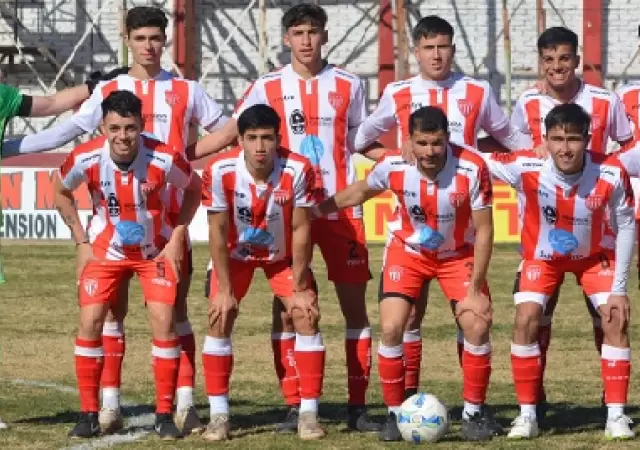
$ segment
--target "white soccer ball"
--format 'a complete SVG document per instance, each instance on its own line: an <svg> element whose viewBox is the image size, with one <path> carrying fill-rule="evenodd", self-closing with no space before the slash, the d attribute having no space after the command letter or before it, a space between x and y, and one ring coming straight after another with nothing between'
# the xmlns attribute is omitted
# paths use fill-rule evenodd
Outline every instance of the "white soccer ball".
<svg viewBox="0 0 640 450"><path fill-rule="evenodd" d="M404 401L397 416L397 421L399 430L404 440L408 442L412 442L417 444L427 442L435 442L442 438L447 432L449 427L449 420L447 408L433 395L425 393L418 393Z"/></svg>

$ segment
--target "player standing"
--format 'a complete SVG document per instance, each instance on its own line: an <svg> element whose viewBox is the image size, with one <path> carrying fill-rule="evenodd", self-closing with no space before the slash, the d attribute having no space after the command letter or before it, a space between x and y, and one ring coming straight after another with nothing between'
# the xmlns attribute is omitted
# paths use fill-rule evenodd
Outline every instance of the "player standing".
<svg viewBox="0 0 640 450"><path fill-rule="evenodd" d="M447 117L439 107L427 106L414 111L408 119L409 143L416 159L416 165L407 164L400 152L388 153L377 163L364 181L359 181L322 203L318 209L321 214L332 213L339 209L358 205L388 189L395 194L399 206L389 227L380 285L380 316L381 340L378 351L378 364L384 401L389 408L388 419L380 434L380 440L397 441L402 439L396 423L406 419L397 416L405 396L405 369L403 342L403 333L409 320L413 304L424 300L420 293L424 284L436 279L452 306L456 321L464 336L464 349L462 358L464 407L462 433L466 440L490 440L499 426L488 414L484 407L491 369L490 323L492 315L486 276L493 245L492 191L490 175L481 157L469 150L450 144Z"/></svg>
<svg viewBox="0 0 640 450"><path fill-rule="evenodd" d="M128 12L126 17L127 43L130 49L134 62L130 70L118 76L114 80L100 83L91 96L74 116L57 126L25 138L19 144L21 153L47 150L58 147L83 133L96 131L100 122L100 102L116 89L131 91L143 101L144 132L183 151L188 141L190 123L197 122L210 132L222 125L226 119L217 103L207 95L202 86L194 81L175 77L161 68L161 57L167 40L166 31L168 21L164 11L155 7L135 7ZM116 310L110 311L103 332L103 344L105 348L105 366L101 382L102 390L102 408L100 414L100 423L104 432L115 432L123 426L123 420L120 408L121 373L126 344L123 321L127 311L128 279L123 279ZM178 386L176 419L179 427L186 433L203 429L194 405L195 362L195 338L188 318L186 302L193 270L189 241L185 249L188 254L188 264L184 265L185 274L180 279L176 304L176 331L180 337L182 349ZM180 207L182 192L169 186L164 200L170 204L168 211L170 223L174 222Z"/></svg>
<svg viewBox="0 0 640 450"><path fill-rule="evenodd" d="M572 103L580 105L591 117L591 121L589 149L596 153L606 153L609 138L625 147L632 142L632 133L629 122L619 98L614 92L584 83L575 73L580 64L580 58L578 54L578 38L575 33L565 27L553 27L546 30L539 36L537 45L540 62L544 76L543 89L533 88L524 92L517 101L511 118L513 126L531 136L534 148L544 145L545 119L550 110L559 104ZM546 399L543 384L547 352L550 344L553 313L558 300L558 292L546 304L546 309L540 322L539 338L543 372L541 387L542 399ZM589 310L592 314L595 345L599 352L602 345L603 334L597 313L590 308L591 303L585 298Z"/></svg>
<svg viewBox="0 0 640 450"><path fill-rule="evenodd" d="M631 363L628 331L629 315L629 300L627 296L627 282L635 234L633 198L627 173L615 157L587 151L592 120L579 104L567 103L553 108L545 117L546 145L551 158L539 159L532 150L485 156L493 176L511 185L517 192L521 216L522 269L517 278L514 297L516 310L511 356L514 384L520 411L509 434L510 438L532 438L538 435L536 406L542 399L540 389L542 370L539 325L547 302L562 283L566 274L573 273L602 321L604 337L601 353L601 370L608 411L605 436L610 439L627 439L634 436L628 425L632 422L623 412L627 401ZM614 218L617 228L615 251L606 246L607 214Z"/></svg>
<svg viewBox="0 0 640 450"><path fill-rule="evenodd" d="M356 181L352 142L357 128L366 115L364 88L359 78L324 61L321 54L322 47L327 41L327 13L318 5L300 4L289 9L282 17L282 27L285 31L284 42L291 50L292 62L280 70L263 76L254 82L241 101L234 116L222 129L200 140L194 148L195 158L218 151L230 143L237 134L236 120L245 109L256 104L267 104L276 110L281 119L282 146L305 156L310 160L318 174L317 180L319 199L335 194ZM334 284L346 324L345 339L348 385L348 425L350 429L360 431L378 431L381 425L368 419L365 408L371 361L371 330L366 309L366 286L370 276L361 207L354 207L313 222L311 234L313 243L319 246L326 264L329 278ZM278 425L277 431L295 431L300 400L298 376L288 357L295 347L295 336L291 321L282 309L279 301L275 299L272 340L275 366L286 402L290 407L285 422ZM381 154L381 150L370 150L362 153L375 159Z"/></svg>
<svg viewBox="0 0 640 450"><path fill-rule="evenodd" d="M314 205L315 174L308 160L280 146L280 117L270 106L259 104L248 108L238 117L239 147L211 159L204 171L203 204L208 211L210 249L213 266L210 281L209 331L203 347L203 360L206 388L211 410L211 420L203 436L208 441L226 440L229 436L229 407L228 403L229 381L233 364L231 333L238 310L238 302L246 295L255 269L263 268L274 294L292 317L296 333L293 353L299 378L301 403L297 431L302 440L319 439L326 435L318 422L318 400L321 394L324 371L325 349L318 327L319 313L309 266L311 248L309 208Z"/></svg>
<svg viewBox="0 0 640 450"><path fill-rule="evenodd" d="M355 141L356 150L365 148L393 127L398 126L398 148L408 139L410 113L423 106L437 106L444 111L448 119L451 144L478 147L485 139L478 141L478 133L482 130L504 147L512 149L527 148L531 141L509 125L509 119L497 102L493 91L487 82L451 71L456 48L453 42L454 28L445 20L437 16L428 16L421 19L413 29L414 54L420 69L420 74L409 79L390 83L385 89L375 110L359 127ZM416 393L419 386L422 344L420 327L425 311L419 308L426 305L426 298L424 302L418 302L404 335L405 357L407 365L406 382L407 396ZM458 351L461 358L463 345L462 333L458 332Z"/></svg>
<svg viewBox="0 0 640 450"><path fill-rule="evenodd" d="M82 412L80 419L68 436L76 438L88 438L98 435L100 431L98 419L99 389L104 353L101 337L104 319L113 302L117 300L117 291L122 279L135 272L141 281L153 336L153 364L156 388L156 431L163 440L181 437L171 415L176 387L180 354L180 342L175 331L174 312L177 284L182 262L186 230L200 203L201 182L179 150L155 140L141 137L143 108L139 99L128 91L113 91L102 103L104 136L77 147L65 160L54 182L54 195L56 207L72 233L77 249L77 273L80 310L80 323L75 349L76 372ZM87 234L80 222L73 192L83 182L88 185L95 213ZM166 221L166 211L160 195L168 183L184 190L184 200L175 224L171 227Z"/></svg>

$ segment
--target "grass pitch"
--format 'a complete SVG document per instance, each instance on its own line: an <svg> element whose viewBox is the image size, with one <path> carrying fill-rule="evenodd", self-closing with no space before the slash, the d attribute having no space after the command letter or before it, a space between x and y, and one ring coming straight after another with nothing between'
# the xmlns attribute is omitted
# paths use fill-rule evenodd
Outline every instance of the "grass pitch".
<svg viewBox="0 0 640 450"><path fill-rule="evenodd" d="M11 430L0 433L0 449L100 448L110 446L146 449L203 448L212 446L196 437L169 443L160 442L144 425L153 411L154 394L151 367L151 340L138 284L133 281L129 315L126 322L127 348L124 364L122 393L131 434L107 440L102 438L85 444L68 440L65 435L75 421L79 404L75 389L73 350L78 311L74 278L74 246L67 243L14 242L4 241L3 246L7 283L0 287L0 416L12 426ZM222 446L229 448L275 448L369 449L389 447L378 442L376 435L362 435L345 432L346 371L343 346L344 325L332 286L326 280L326 268L316 254L314 268L321 291L322 330L327 351L327 367L320 413L329 434L324 441L304 444L294 436L275 435L273 424L282 419L284 411L272 363L270 340L271 295L264 277L258 273L249 294L242 302L233 341L235 362L231 391L232 440ZM580 292L571 278L563 288L555 319L546 380L547 394L552 405L540 439L529 442L510 442L500 437L486 445L495 448L567 448L575 449L638 448L638 442L608 443L602 439L605 413L600 404L601 387L599 359L594 348L590 321ZM493 336L493 371L488 400L500 421L507 427L517 412L511 376L509 351L513 312L511 292L518 256L513 246L497 246L491 263L490 284L495 306ZM424 346L422 390L436 394L458 418L461 405L461 375L456 356L455 331L449 307L434 282L423 332ZM368 290L369 315L374 332L374 361L369 394L372 415L382 417L385 411L381 398L375 357L378 332L377 284L382 255L381 246L371 246L371 265L374 275ZM206 246L197 245L194 250L196 269L189 302L190 316L200 352L205 333L207 302L203 296L203 283L208 255ZM437 444L438 448L477 448L482 445L462 442L456 419L446 440ZM637 356L632 377L629 414L637 421L640 417ZM198 353L197 401L201 417L208 418L208 405L204 394L201 359ZM636 278L632 276L630 292L633 300L637 299ZM632 324L632 339L638 335L638 325ZM394 448L414 447L410 444L395 444Z"/></svg>

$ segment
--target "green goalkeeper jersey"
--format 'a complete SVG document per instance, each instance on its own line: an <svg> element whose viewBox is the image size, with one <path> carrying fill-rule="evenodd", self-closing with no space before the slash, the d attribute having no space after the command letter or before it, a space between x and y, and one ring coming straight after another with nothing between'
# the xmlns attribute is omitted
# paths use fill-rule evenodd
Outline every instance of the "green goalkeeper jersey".
<svg viewBox="0 0 640 450"><path fill-rule="evenodd" d="M4 84L0 84L0 152L1 154L5 130L10 119L17 116L21 108L23 100L23 96L17 88Z"/></svg>

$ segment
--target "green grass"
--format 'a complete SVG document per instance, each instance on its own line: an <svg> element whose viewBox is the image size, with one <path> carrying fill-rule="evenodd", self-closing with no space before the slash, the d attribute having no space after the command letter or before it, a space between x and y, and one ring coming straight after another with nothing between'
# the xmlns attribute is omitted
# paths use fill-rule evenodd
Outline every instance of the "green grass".
<svg viewBox="0 0 640 450"><path fill-rule="evenodd" d="M7 283L0 287L0 416L13 427L10 431L0 433L0 449L51 449L75 445L65 437L75 420L79 402L75 393L18 383L14 380L30 380L75 388L73 350L78 311L74 278L74 247L68 244L46 243L13 243L5 241L3 247ZM314 269L319 282L321 294L322 328L327 349L327 366L320 414L330 433L324 441L303 444L294 436L275 436L272 425L283 418L282 402L273 368L270 347L271 296L264 276L257 274L249 294L242 302L234 336L235 365L231 390L233 439L223 446L230 448L323 448L383 448L374 435L362 435L345 432L346 373L343 345L343 321L332 287L326 280L326 268L316 254ZM600 407L601 384L598 358L593 345L590 322L581 295L571 279L563 289L556 316L546 379L547 392L552 408L541 438L532 442L510 442L500 437L490 444L492 448L570 448L574 449L637 448L637 443L608 443L603 440L604 411ZM518 256L513 246L497 246L491 266L490 283L494 303L493 370L488 400L506 427L517 413L510 371L509 349L513 311L511 292ZM423 390L434 393L458 415L461 404L461 375L456 356L455 331L449 307L434 282L424 326L424 355L421 385ZM139 287L133 281L129 316L126 322L127 346L123 377L123 398L136 407L125 408L125 415L132 416L152 412L154 399L151 365L151 342ZM377 286L382 254L381 247L372 246L371 265L374 275L368 291L369 316L374 329L374 363L369 394L372 414L381 417L385 412L380 393L375 354L378 327ZM200 351L205 333L207 302L201 294L207 258L207 248L198 244L195 248L195 272L189 304L191 320ZM196 436L177 443L162 443L150 434L134 443L118 445L123 448L162 449L211 447ZM455 420L451 432L438 448L479 448L460 440L458 424ZM208 417L208 407L204 393L200 358L198 354L197 400L202 418ZM640 400L633 373L629 413L637 420L640 416L636 407ZM631 327L632 338L637 335L638 327ZM408 448L411 444L397 444L394 448ZM634 286L631 297L638 297Z"/></svg>

